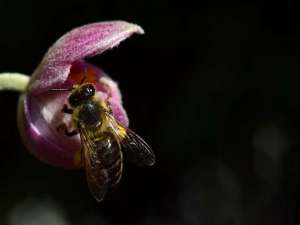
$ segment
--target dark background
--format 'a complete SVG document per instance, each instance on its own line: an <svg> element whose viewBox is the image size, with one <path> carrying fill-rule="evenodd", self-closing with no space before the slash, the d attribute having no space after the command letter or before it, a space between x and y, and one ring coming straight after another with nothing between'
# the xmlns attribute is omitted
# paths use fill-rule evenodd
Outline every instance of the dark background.
<svg viewBox="0 0 300 225"><path fill-rule="evenodd" d="M151 168L140 168L126 163L122 184L116 192L108 196L104 202L99 204L89 195L83 171L66 171L43 164L30 155L21 142L16 125L17 93L2 92L0 96L1 107L0 152L0 224L44 224L48 225L67 224L103 224L160 225L175 224L181 225L286 224L299 224L298 212L300 192L299 172L300 98L300 49L299 10L296 1L224 1L201 1L197 2L157 0L147 1L103 1L99 0L81 1L8 1L0 0L0 28L0 71L15 71L30 75L50 45L63 34L73 28L91 22L120 19L139 24L145 29L146 35L132 37L116 48L92 59L91 62L103 68L111 77L119 82L132 128L150 143L157 155L157 164Z"/></svg>

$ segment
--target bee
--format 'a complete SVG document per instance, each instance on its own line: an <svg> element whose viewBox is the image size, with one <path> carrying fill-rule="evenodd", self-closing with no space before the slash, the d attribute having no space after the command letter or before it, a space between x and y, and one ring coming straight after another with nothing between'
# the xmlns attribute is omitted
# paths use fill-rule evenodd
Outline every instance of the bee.
<svg viewBox="0 0 300 225"><path fill-rule="evenodd" d="M90 83L83 83L74 88L68 98L69 106L65 105L62 110L65 113L71 114L72 120L75 130L70 132L64 126L66 135L70 136L77 135L79 132L82 147L81 152L81 160L82 164L85 169L88 186L91 193L98 202L102 201L109 190L111 190L118 185L122 177L123 163L123 153L125 153L129 161L141 166L152 166L155 162L155 155L150 147L143 139L130 129L120 124L114 117L109 102L96 97L95 95L96 91L94 84Z"/></svg>

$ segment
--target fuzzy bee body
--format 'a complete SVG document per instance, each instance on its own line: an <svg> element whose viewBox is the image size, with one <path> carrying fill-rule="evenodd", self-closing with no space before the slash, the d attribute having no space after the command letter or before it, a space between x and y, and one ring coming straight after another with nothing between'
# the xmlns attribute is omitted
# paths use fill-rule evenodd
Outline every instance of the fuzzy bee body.
<svg viewBox="0 0 300 225"><path fill-rule="evenodd" d="M93 84L85 83L74 89L69 97L69 104L72 108L72 120L74 126L80 135L82 147L81 161L86 173L89 189L97 201L102 201L108 190L112 189L119 184L122 176L123 166L123 150L126 154L128 160L140 165L152 166L155 161L155 155L145 141L132 131L118 123L113 116L109 103L100 99L95 99L95 88Z"/></svg>

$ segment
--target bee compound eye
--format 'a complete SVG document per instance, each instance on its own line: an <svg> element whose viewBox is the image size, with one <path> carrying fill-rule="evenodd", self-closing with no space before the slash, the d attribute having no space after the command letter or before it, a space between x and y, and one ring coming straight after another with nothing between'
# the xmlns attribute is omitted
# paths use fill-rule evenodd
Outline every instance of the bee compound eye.
<svg viewBox="0 0 300 225"><path fill-rule="evenodd" d="M94 95L95 93L95 89L93 85L88 85L87 90L87 91L89 94L90 95Z"/></svg>

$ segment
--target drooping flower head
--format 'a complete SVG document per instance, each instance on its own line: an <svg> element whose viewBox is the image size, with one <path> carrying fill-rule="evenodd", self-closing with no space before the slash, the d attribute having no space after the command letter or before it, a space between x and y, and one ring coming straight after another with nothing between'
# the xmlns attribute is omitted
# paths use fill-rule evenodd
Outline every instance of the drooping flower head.
<svg viewBox="0 0 300 225"><path fill-rule="evenodd" d="M41 160L55 166L66 168L75 168L80 167L80 153L81 145L79 136L69 137L62 135L61 131L57 128L63 123L71 127L71 116L62 112L62 107L68 100L69 92L56 91L50 91L54 89L72 88L74 84L79 84L84 77L84 82L90 82L95 85L97 93L101 98L108 99L112 108L115 119L123 125L128 127L128 118L122 104L121 95L117 84L110 78L99 68L86 62L85 59L99 54L105 51L112 48L130 36L135 33L142 34L143 32L142 28L137 25L121 21L110 21L90 24L77 28L63 35L48 51L45 55L42 61L34 72L26 92L20 99L19 104L18 121L23 139L30 151Z"/></svg>

